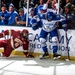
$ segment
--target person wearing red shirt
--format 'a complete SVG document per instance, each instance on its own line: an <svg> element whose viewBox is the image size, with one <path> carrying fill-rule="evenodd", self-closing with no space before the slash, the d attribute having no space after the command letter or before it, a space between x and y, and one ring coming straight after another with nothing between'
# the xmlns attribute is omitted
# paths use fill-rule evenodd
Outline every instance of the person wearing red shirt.
<svg viewBox="0 0 75 75"><path fill-rule="evenodd" d="M28 33L29 33L28 30L24 29L22 31L18 30L17 31L15 30L5 30L5 31L0 33L0 38L2 38L6 36L6 35L10 35L11 37L11 38L3 40L0 40L0 47L3 47L4 48L4 52L2 53L1 54L0 52L1 56L9 57L12 51L17 48L21 46L23 47L24 51L23 53L27 56L25 57L35 57L32 55L28 54L28 46L29 46Z"/></svg>

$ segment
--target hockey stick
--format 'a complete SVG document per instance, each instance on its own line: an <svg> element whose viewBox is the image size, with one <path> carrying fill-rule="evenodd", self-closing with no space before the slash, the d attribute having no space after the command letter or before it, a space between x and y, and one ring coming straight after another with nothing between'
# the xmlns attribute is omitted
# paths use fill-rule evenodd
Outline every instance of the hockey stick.
<svg viewBox="0 0 75 75"><path fill-rule="evenodd" d="M69 61L70 61L70 57L68 45L68 40L66 39L68 39L67 35L67 31L65 31L65 33L66 43L67 55L68 53L67 59L64 60Z"/></svg>

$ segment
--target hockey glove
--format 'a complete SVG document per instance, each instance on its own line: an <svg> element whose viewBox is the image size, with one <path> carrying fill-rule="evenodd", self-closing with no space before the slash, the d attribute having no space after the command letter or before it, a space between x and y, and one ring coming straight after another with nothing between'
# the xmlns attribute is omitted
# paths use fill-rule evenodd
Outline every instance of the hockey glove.
<svg viewBox="0 0 75 75"><path fill-rule="evenodd" d="M36 20L34 19L32 19L31 22L32 29L34 30L38 29L38 24Z"/></svg>

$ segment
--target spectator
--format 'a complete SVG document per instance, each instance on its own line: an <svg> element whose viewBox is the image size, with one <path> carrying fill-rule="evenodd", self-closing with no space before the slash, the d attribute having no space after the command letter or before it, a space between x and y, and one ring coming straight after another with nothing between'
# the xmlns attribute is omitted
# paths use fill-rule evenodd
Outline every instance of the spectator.
<svg viewBox="0 0 75 75"><path fill-rule="evenodd" d="M51 0L51 8L47 9L47 13L48 11L52 11L54 13L58 13L62 14L63 13L63 9L61 8L62 7L58 8L58 1L57 0L53 0L52 2ZM59 8L59 13L58 11Z"/></svg>
<svg viewBox="0 0 75 75"><path fill-rule="evenodd" d="M37 15L41 14L41 10L43 9L45 13L47 11L48 5L51 1L52 0L47 0L47 2L45 4L43 0L40 0L40 5L36 8L36 12L38 13L35 14L39 14Z"/></svg>
<svg viewBox="0 0 75 75"><path fill-rule="evenodd" d="M66 5L64 6L68 6L69 5L71 11L73 11L74 6L71 1L72 0L66 0Z"/></svg>
<svg viewBox="0 0 75 75"><path fill-rule="evenodd" d="M14 9L14 5L12 4L10 4L9 7L9 14L10 16L8 20L8 25L15 25L16 24L15 19L16 16L17 18L18 14Z"/></svg>
<svg viewBox="0 0 75 75"><path fill-rule="evenodd" d="M26 24L26 15L24 15L24 11L23 8L21 8L19 9L19 13L18 17L15 18L16 24L19 26L25 26Z"/></svg>
<svg viewBox="0 0 75 75"><path fill-rule="evenodd" d="M69 29L75 29L75 14L72 13L70 9L70 6L68 5L65 6L65 10L64 14L63 14L66 19L67 23L68 30Z"/></svg>
<svg viewBox="0 0 75 75"><path fill-rule="evenodd" d="M56 2L54 1L51 2L51 9L50 10L53 11L54 13L57 13L57 9L56 9L56 6L55 6ZM52 10L51 10L52 9Z"/></svg>
<svg viewBox="0 0 75 75"><path fill-rule="evenodd" d="M8 16L8 11L6 9L6 5L4 5L6 4L2 5L0 15L0 25L6 25L8 22L9 14Z"/></svg>

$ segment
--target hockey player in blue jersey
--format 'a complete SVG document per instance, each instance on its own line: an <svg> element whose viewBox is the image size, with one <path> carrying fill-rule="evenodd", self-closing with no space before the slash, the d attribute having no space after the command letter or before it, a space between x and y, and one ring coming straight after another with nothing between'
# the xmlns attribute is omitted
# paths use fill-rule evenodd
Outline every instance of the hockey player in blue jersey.
<svg viewBox="0 0 75 75"><path fill-rule="evenodd" d="M42 58L49 57L48 49L47 49L46 39L48 34L50 34L50 36L52 40L52 44L54 44L52 45L52 49L53 49L53 59L57 59L57 58L60 58L61 56L60 54L57 54L58 46L57 44L58 43L58 32L57 32L58 23L60 21L62 22L62 26L65 31L68 29L66 28L67 24L66 24L66 21L65 18L62 17L60 17L60 15L57 15L57 14L53 14L53 12L47 12L47 14L42 15L40 22L41 21L41 24L40 25L42 26L41 32L40 32L40 37L39 40L42 46L42 48L44 52L44 54L40 58L42 59ZM36 30L37 28L39 28L39 24L37 23L37 20L35 19L32 20L32 28ZM43 17L43 18L42 18ZM42 24L42 25L41 24Z"/></svg>
<svg viewBox="0 0 75 75"><path fill-rule="evenodd" d="M31 23L32 19L36 19L38 23L40 20L38 15L35 15L36 11L35 12L35 8L31 8L29 12L28 21L28 26L32 27L30 26L32 26Z"/></svg>

